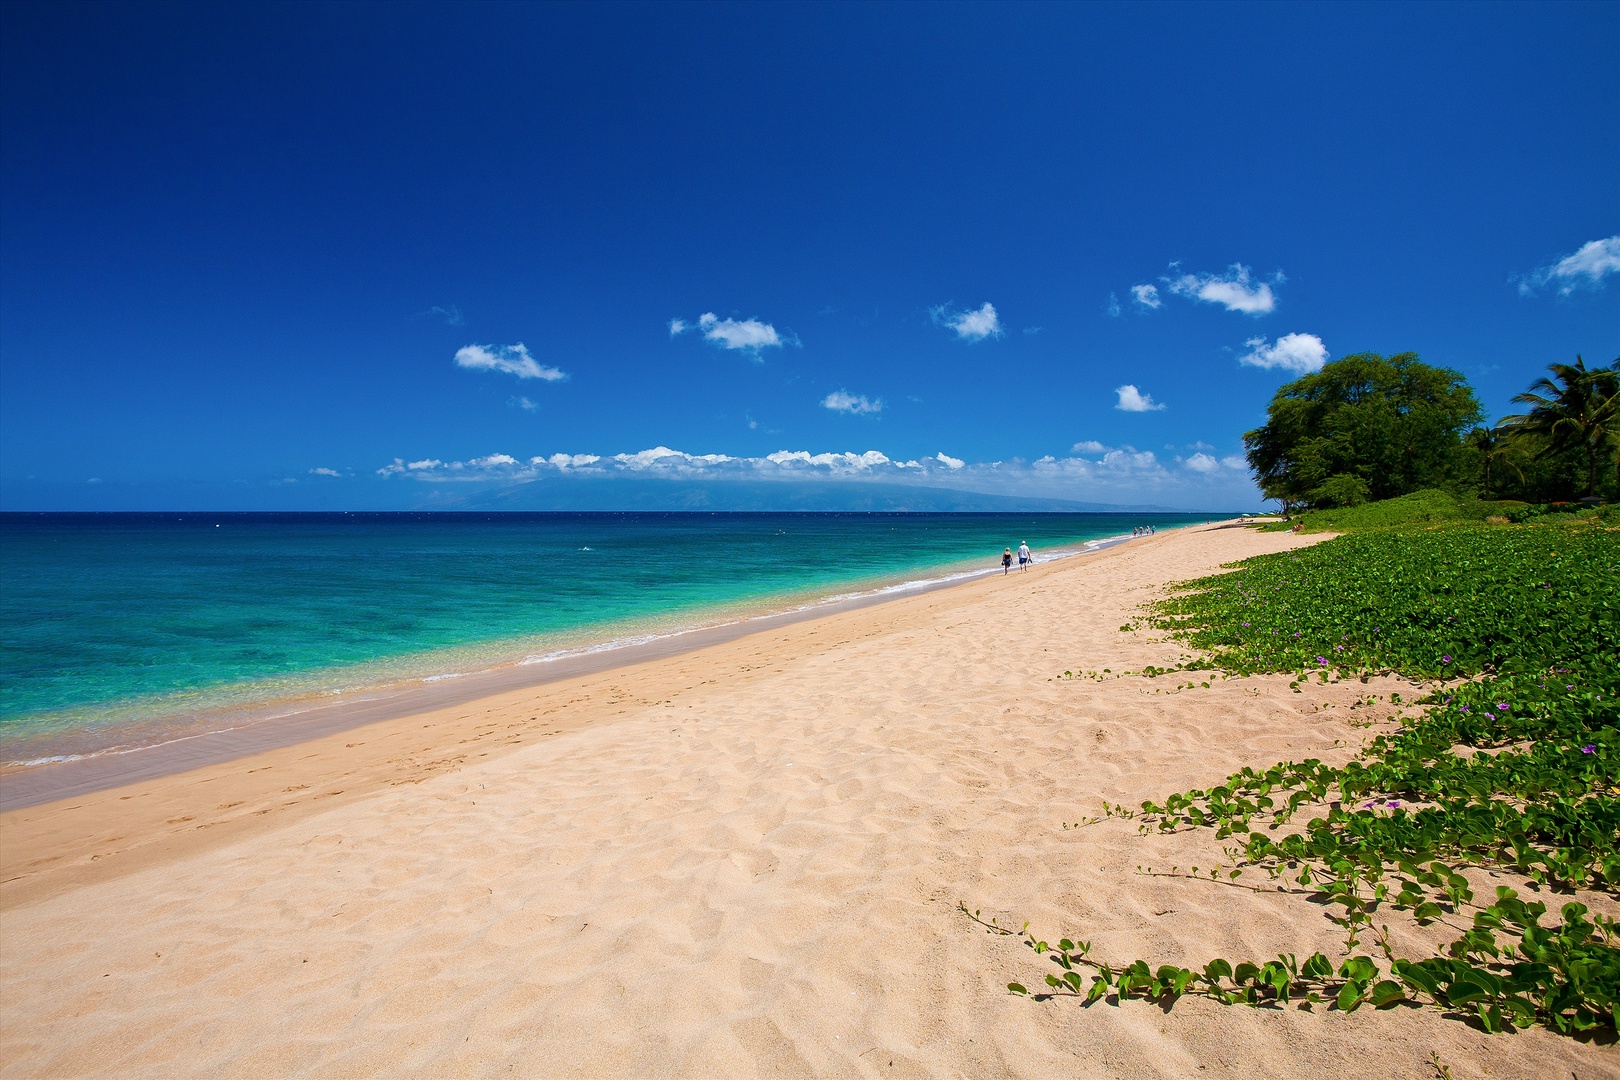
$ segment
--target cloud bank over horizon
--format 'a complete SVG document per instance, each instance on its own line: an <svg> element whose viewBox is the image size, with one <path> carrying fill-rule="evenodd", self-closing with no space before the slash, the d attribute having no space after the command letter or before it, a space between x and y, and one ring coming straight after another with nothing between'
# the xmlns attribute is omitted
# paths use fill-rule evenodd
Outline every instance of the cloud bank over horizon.
<svg viewBox="0 0 1620 1080"><path fill-rule="evenodd" d="M524 458L498 452L461 461L428 457L410 461L399 457L374 472L380 478L404 477L430 483L524 484L547 479L636 477L649 479L726 481L731 480L880 482L955 489L980 493L1090 501L1142 501L1146 498L1193 500L1215 497L1255 504L1262 500L1249 479L1248 465L1239 453L1220 457L1201 451L1164 460L1151 451L1087 440L1075 444L1069 455L972 463L940 451L930 458L898 459L876 450L813 453L806 450L781 450L761 456L694 454L661 445L641 451L608 455L555 453Z"/></svg>

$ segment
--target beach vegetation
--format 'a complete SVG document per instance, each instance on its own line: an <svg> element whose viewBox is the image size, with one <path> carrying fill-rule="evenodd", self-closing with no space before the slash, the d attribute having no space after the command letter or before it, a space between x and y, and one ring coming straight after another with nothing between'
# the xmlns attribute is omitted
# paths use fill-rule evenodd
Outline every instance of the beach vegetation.
<svg viewBox="0 0 1620 1080"><path fill-rule="evenodd" d="M1188 992L1228 1003L1321 1005L1333 1009L1431 1007L1492 1032L1539 1026L1564 1034L1614 1040L1620 1016L1620 933L1613 918L1592 909L1580 896L1620 899L1620 533L1611 517L1585 513L1496 526L1475 522L1368 530L1299 550L1244 560L1224 573L1183 585L1150 614L1154 624L1204 653L1199 663L1239 675L1275 673L1329 680L1393 674L1414 681L1416 693L1395 730L1377 736L1343 767L1312 759L1241 771L1210 788L1177 793L1141 805L1143 830L1204 830L1223 845L1221 865L1176 876L1243 887L1243 875L1264 874L1267 888L1321 904L1346 933L1342 956L1242 961L1215 959L1198 968L1096 961L1084 941L1050 944L1020 931L1028 946L1057 965L1039 990L1011 983L1012 992L1118 1002L1135 996L1168 1004ZM1454 935L1430 955L1401 955L1392 943L1389 922L1402 919Z"/></svg>
<svg viewBox="0 0 1620 1080"><path fill-rule="evenodd" d="M1408 352L1387 358L1368 353L1347 357L1280 388L1269 405L1266 425L1244 435L1247 458L1266 497L1282 502L1286 517L1297 511L1352 508L1437 489L1466 502L1501 500L1541 507L1620 500L1620 362L1590 369L1578 355L1573 364L1554 363L1513 401L1529 408L1484 427L1479 403L1460 373L1430 366ZM1462 518L1516 517L1475 509L1459 513Z"/></svg>
<svg viewBox="0 0 1620 1080"><path fill-rule="evenodd" d="M1516 396L1513 402L1531 407L1526 413L1504 417L1497 429L1508 439L1530 445L1534 458L1547 459L1562 454L1580 458L1586 468L1579 492L1582 497L1597 496L1601 477L1620 485L1620 374L1615 367L1588 369L1579 355L1574 365L1550 364L1551 377L1538 378L1525 393ZM1599 470L1609 469L1612 475L1604 478Z"/></svg>
<svg viewBox="0 0 1620 1080"><path fill-rule="evenodd" d="M1362 352L1336 361L1278 389L1269 406L1267 424L1244 435L1247 459L1266 498L1282 501L1286 511L1296 506L1321 507L1351 506L1398 496L1426 488L1455 486L1467 469L1462 436L1483 418L1482 408L1464 377L1454 370L1426 365L1413 352L1387 357Z"/></svg>

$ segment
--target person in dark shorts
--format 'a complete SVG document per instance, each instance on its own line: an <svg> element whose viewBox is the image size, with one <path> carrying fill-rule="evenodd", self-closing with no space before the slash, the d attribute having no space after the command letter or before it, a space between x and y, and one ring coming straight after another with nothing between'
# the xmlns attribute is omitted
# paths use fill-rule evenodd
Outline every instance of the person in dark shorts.
<svg viewBox="0 0 1620 1080"><path fill-rule="evenodd" d="M1012 562L1012 552L1010 548L1005 548L1001 562L1003 568L1004 576L1009 572Z"/></svg>

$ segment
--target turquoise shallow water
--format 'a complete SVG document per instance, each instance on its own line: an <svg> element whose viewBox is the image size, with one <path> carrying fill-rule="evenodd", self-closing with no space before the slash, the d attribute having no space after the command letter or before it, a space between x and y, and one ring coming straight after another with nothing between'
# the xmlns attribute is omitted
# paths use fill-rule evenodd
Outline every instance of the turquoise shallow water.
<svg viewBox="0 0 1620 1080"><path fill-rule="evenodd" d="M185 514L4 514L0 523L0 761L19 759L8 747L36 754L52 737L101 732L114 745L122 729L158 718L466 671L548 652L787 608L824 597L996 563L1002 548L1026 541L1041 555L1152 524L1160 528L1204 520L1204 515L591 513L471 514Z"/></svg>

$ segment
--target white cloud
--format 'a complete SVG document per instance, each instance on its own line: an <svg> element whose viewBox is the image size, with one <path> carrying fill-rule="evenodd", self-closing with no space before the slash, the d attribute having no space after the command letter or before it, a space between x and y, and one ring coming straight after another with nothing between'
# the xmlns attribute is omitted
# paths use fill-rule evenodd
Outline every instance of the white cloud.
<svg viewBox="0 0 1620 1080"><path fill-rule="evenodd" d="M827 395L820 403L823 407L833 411L844 412L855 415L874 414L881 412L883 405L882 399L870 400L864 396L851 395L843 389Z"/></svg>
<svg viewBox="0 0 1620 1080"><path fill-rule="evenodd" d="M571 455L563 453L556 453L547 458L534 457L529 460L531 465L549 464L560 470L575 468L584 468L594 465L602 460L598 455L588 454Z"/></svg>
<svg viewBox="0 0 1620 1080"><path fill-rule="evenodd" d="M341 477L343 474L337 470L326 467L316 467L308 470L309 475L313 475L331 477Z"/></svg>
<svg viewBox="0 0 1620 1080"><path fill-rule="evenodd" d="M692 327L682 319L677 317L669 320L668 327L669 333L672 338L681 334Z"/></svg>
<svg viewBox="0 0 1620 1080"><path fill-rule="evenodd" d="M616 454L612 459L625 469L638 472L671 466L708 466L721 464L735 460L726 455L692 455L662 446L632 454Z"/></svg>
<svg viewBox="0 0 1620 1080"><path fill-rule="evenodd" d="M1291 333L1278 338L1275 344L1268 345L1263 337L1250 338L1244 343L1251 350L1239 358L1239 364L1269 369L1279 368L1301 374L1319 371L1328 359L1329 354L1320 338L1313 334Z"/></svg>
<svg viewBox="0 0 1620 1080"><path fill-rule="evenodd" d="M1198 301L1220 304L1228 310L1253 315L1270 313L1276 307L1276 298L1268 282L1253 283L1250 267L1234 263L1223 274L1185 274L1175 278L1162 278L1171 293ZM1270 280L1279 283L1285 279L1279 272Z"/></svg>
<svg viewBox="0 0 1620 1080"><path fill-rule="evenodd" d="M1096 440L1086 440L1073 444L1071 453L1080 453L1099 454L1108 452L1111 448Z"/></svg>
<svg viewBox="0 0 1620 1080"><path fill-rule="evenodd" d="M560 381L568 377L565 373L554 367L540 365L529 353L522 342L509 346L495 346L469 345L459 349L455 355L454 361L457 366L474 370L491 370L511 374L521 379L540 379L546 381Z"/></svg>
<svg viewBox="0 0 1620 1080"><path fill-rule="evenodd" d="M1110 292L1108 302L1104 308L1104 313L1110 317L1118 318L1122 313L1121 307L1116 293Z"/></svg>
<svg viewBox="0 0 1620 1080"><path fill-rule="evenodd" d="M1575 252L1546 267L1534 271L1519 281L1520 295L1533 295L1536 289L1556 282L1560 295L1567 296L1580 288L1598 288L1607 275L1620 272L1620 234L1607 238L1588 242Z"/></svg>
<svg viewBox="0 0 1620 1080"><path fill-rule="evenodd" d="M509 399L508 403L523 410L532 412L538 409L538 404L525 396L517 396Z"/></svg>
<svg viewBox="0 0 1620 1080"><path fill-rule="evenodd" d="M1136 386L1128 384L1116 388L1115 392L1118 397L1117 410L1129 412L1143 412L1163 410L1166 406L1162 404L1154 403L1150 394L1141 393Z"/></svg>
<svg viewBox="0 0 1620 1080"><path fill-rule="evenodd" d="M1130 287L1134 303L1151 310L1161 308L1163 302L1155 285L1151 284L1140 284Z"/></svg>
<svg viewBox="0 0 1620 1080"><path fill-rule="evenodd" d="M993 304L986 302L978 310L958 311L945 304L929 310L935 324L947 327L955 331L960 339L977 342L990 337L1001 337L1004 332Z"/></svg>
<svg viewBox="0 0 1620 1080"><path fill-rule="evenodd" d="M1213 457L1202 452L1198 452L1185 459L1183 463L1187 468L1200 473L1212 473L1220 468L1220 463Z"/></svg>
<svg viewBox="0 0 1620 1080"><path fill-rule="evenodd" d="M1259 505L1260 497L1241 455L1220 458L1201 452L1170 462L1130 446L1110 447L1088 439L1075 448L1101 457L1043 457L1033 462L1018 458L974 463L940 452L918 460L897 460L877 450L813 453L806 450L781 450L763 457L735 457L724 454L692 454L661 445L637 452L611 455L558 453L521 459L501 452L462 461L426 458L408 463L399 457L375 472L382 477L404 476L428 484L512 485L540 481L563 483L570 477L727 481L732 480L881 482L994 494L1138 504L1146 502L1209 509L1248 509Z"/></svg>
<svg viewBox="0 0 1620 1080"><path fill-rule="evenodd" d="M751 318L745 320L721 319L711 311L699 316L697 326L705 339L726 349L749 352L755 360L761 360L760 351L765 348L780 348L786 340L797 341L793 338L784 338L773 325ZM672 335L678 332L674 325L682 320L671 321Z"/></svg>

